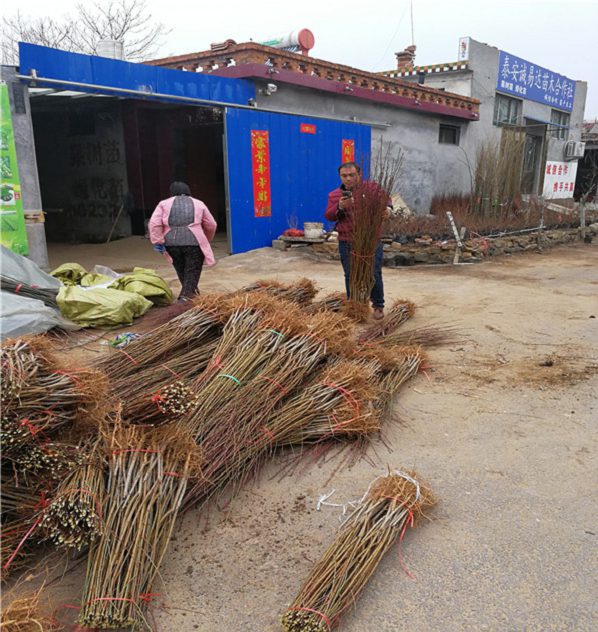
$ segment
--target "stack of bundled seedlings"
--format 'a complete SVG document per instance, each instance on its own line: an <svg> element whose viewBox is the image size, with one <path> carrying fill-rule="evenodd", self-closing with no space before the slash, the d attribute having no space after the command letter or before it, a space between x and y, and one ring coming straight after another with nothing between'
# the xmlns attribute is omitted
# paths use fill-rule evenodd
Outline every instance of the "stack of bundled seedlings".
<svg viewBox="0 0 598 632"><path fill-rule="evenodd" d="M165 552L177 517L189 476L199 468L199 451L190 436L172 425L150 428L122 425L117 418L109 436L105 436L107 457L109 462L107 487L103 507L103 531L90 546L79 621L84 627L117 628L131 626L137 629L147 624L144 615L144 608L152 599L152 585Z"/></svg>
<svg viewBox="0 0 598 632"><path fill-rule="evenodd" d="M197 300L194 307L129 344L125 350L114 350L96 365L105 372L111 381L111 393L123 401L123 417L133 420L143 420L148 416L160 414L156 402L161 397L161 390L175 383L188 387L205 369L213 353L222 330L223 316L219 306L222 300L220 296L207 296Z"/></svg>
<svg viewBox="0 0 598 632"><path fill-rule="evenodd" d="M81 462L82 454L79 443L81 437L94 431L96 423L103 413L106 396L106 380L99 371L66 367L57 360L55 347L42 336L6 341L0 352L2 371L2 411L0 444L2 451L2 502L7 511L2 513L2 539L3 573L12 572L27 559L29 553L41 539L40 524L44 510L59 481Z"/></svg>
<svg viewBox="0 0 598 632"><path fill-rule="evenodd" d="M186 505L207 497L231 482L239 483L247 477L277 440L276 436L269 428L266 420L269 413L292 392L305 383L330 350L340 348L352 326L345 318L338 317L332 321L319 315L308 317L304 315L301 320L289 319L289 306L282 304L277 309L278 313L262 314L261 327L268 325L267 321L275 316L278 328L276 346L256 373L245 372L245 381L238 381L237 390L218 411L203 420L199 437L204 458L203 478L194 485L187 494ZM260 344L260 333L256 337L256 344ZM245 354L248 358L253 354L246 350Z"/></svg>
<svg viewBox="0 0 598 632"><path fill-rule="evenodd" d="M288 285L272 280L264 279L258 280L251 284L241 289L239 293L261 291L273 296L305 306L309 305L317 293L317 289L314 283L310 279L302 278L296 283Z"/></svg>
<svg viewBox="0 0 598 632"><path fill-rule="evenodd" d="M416 520L425 515L424 511L436 502L430 490L419 481L416 473L397 470L373 481L353 512L342 525L335 539L317 563L296 598L282 617L283 628L288 632L308 632L329 631L338 624L342 614L353 605L385 554L397 540L401 542L408 526L413 527Z"/></svg>
<svg viewBox="0 0 598 632"><path fill-rule="evenodd" d="M230 314L223 330L222 335L207 369L196 381L194 385L198 398L197 403L182 421L199 442L212 426L220 424L221 410L234 398L240 398L247 384L270 360L272 356L284 342L285 335L295 327L304 316L297 306L260 292L230 297L221 308Z"/></svg>
<svg viewBox="0 0 598 632"><path fill-rule="evenodd" d="M339 312L345 308L347 301L344 293L338 292L334 293L331 293L318 300L311 303L303 307L306 313L317 313L322 311Z"/></svg>
<svg viewBox="0 0 598 632"><path fill-rule="evenodd" d="M76 368L68 368L58 361L53 347L44 337L37 337L27 340L19 339L7 342L1 349L2 379L2 425L1 445L3 455L25 479L38 476L48 480L57 480L79 460L77 441L65 440L69 431L79 422L78 431L84 431L84 425L90 430L102 413L106 398L106 379L102 373L95 370Z"/></svg>
<svg viewBox="0 0 598 632"><path fill-rule="evenodd" d="M105 502L104 461L96 446L91 447L85 446L85 460L71 471L59 484L43 512L40 526L46 537L58 547L79 552L87 548L102 533L102 508Z"/></svg>
<svg viewBox="0 0 598 632"><path fill-rule="evenodd" d="M383 338L396 331L399 327L410 319L415 314L415 306L412 302L402 299L394 302L387 314L386 318L382 321L371 326L362 331L358 337L358 342L363 344L372 342Z"/></svg>

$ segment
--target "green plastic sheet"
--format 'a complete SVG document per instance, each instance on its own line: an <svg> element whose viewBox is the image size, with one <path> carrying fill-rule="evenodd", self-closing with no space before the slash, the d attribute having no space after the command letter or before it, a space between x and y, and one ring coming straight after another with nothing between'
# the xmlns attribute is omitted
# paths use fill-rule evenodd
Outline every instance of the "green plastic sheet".
<svg viewBox="0 0 598 632"><path fill-rule="evenodd" d="M61 265L51 272L50 274L61 281L65 285L73 286L79 283L83 276L87 275L87 271L80 265L76 263L66 263Z"/></svg>
<svg viewBox="0 0 598 632"><path fill-rule="evenodd" d="M110 288L85 289L78 286L64 286L58 291L57 302L63 316L68 318L84 327L107 327L131 324L134 318L141 316L152 306L152 302L138 294Z"/></svg>
<svg viewBox="0 0 598 632"><path fill-rule="evenodd" d="M151 301L155 305L168 305L172 303L173 299L173 295L171 290L165 280L160 277L154 270L140 267L135 267L132 273L126 274L115 280L109 287L124 291L137 293Z"/></svg>

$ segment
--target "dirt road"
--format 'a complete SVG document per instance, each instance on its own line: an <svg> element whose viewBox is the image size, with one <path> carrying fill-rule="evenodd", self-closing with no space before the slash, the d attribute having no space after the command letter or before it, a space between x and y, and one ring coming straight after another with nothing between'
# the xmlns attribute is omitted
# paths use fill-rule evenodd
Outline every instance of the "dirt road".
<svg viewBox="0 0 598 632"><path fill-rule="evenodd" d="M300 467L291 477L276 477L284 458L267 465L259 482L250 485L225 511L189 512L183 518L161 569L162 583L154 589L171 610L154 612L159 630L250 632L279 631L278 618L339 526L340 510L328 507L316 512L318 497L334 488L336 503L356 499L386 466L414 468L430 483L440 500L431 521L406 534L401 553L414 581L403 571L396 548L386 558L354 609L344 617L344 632L500 630L564 631L596 629L596 504L596 427L598 420L598 245L578 245L535 255L514 256L470 266L420 267L384 271L387 299L407 298L417 303L417 324L455 324L463 336L459 343L430 351L429 370L407 384L395 405L401 423L386 426L388 448L379 441L371 446L366 459L350 469L339 469L336 460ZM284 254L267 249L224 259L202 277L202 290L233 289L262 276L287 281L308 275L325 291L341 289L341 271L338 263L313 262L301 254ZM75 571L54 587L58 599L75 600L81 575Z"/></svg>

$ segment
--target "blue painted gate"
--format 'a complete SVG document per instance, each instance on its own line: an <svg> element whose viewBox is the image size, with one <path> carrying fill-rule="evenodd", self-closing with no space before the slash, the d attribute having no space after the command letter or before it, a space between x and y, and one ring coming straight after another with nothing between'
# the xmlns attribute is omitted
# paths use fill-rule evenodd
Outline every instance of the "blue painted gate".
<svg viewBox="0 0 598 632"><path fill-rule="evenodd" d="M328 192L340 185L337 169L342 160L343 141L354 141L356 161L368 168L371 145L371 128L366 125L292 115L232 108L227 108L225 118L228 206L229 247L232 254L267 246L294 222L299 229L308 221L323 222ZM268 131L269 169L270 216L259 216L255 207L251 131Z"/></svg>

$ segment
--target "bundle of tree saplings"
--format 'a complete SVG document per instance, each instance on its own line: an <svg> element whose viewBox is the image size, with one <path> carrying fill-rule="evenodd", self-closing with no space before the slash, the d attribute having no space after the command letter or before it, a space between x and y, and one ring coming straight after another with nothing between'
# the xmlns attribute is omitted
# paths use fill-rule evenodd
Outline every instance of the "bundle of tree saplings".
<svg viewBox="0 0 598 632"><path fill-rule="evenodd" d="M78 552L86 548L101 534L103 525L102 510L105 500L104 459L95 446L85 450L84 461L70 472L58 486L44 510L40 526L46 537L59 547Z"/></svg>
<svg viewBox="0 0 598 632"><path fill-rule="evenodd" d="M327 348L340 346L344 338L344 330L318 315L290 321L284 310L277 319L279 329L276 333L275 347L257 373L236 385L238 389L216 415L204 420L198 435L204 458L203 478L198 483L190 488L185 501L186 505L208 497L212 493L230 482L240 483L250 474L276 440L276 436L269 430L266 420L269 413L290 393L304 384L315 369L326 358ZM261 335L257 334L255 342L259 345ZM183 417L182 423L188 423Z"/></svg>
<svg viewBox="0 0 598 632"><path fill-rule="evenodd" d="M389 348L379 346L369 346L362 349L362 362L368 364L373 363L376 368L376 382L380 391L375 406L381 418L385 418L390 414L394 397L404 383L416 375L424 363L425 355L420 346L405 346Z"/></svg>
<svg viewBox="0 0 598 632"><path fill-rule="evenodd" d="M193 440L179 428L167 425L156 428L124 425L117 419L109 435L105 437L108 463L108 479L102 512L103 532L92 542L89 552L79 622L83 627L116 628L131 626L137 629L145 624L144 609L152 600L152 585L167 547L183 497L189 476L199 468L199 452Z"/></svg>
<svg viewBox="0 0 598 632"><path fill-rule="evenodd" d="M320 299L309 304L302 306L305 312L310 313L316 313L322 311L338 312L343 310L346 304L347 300L344 293L336 292L327 295Z"/></svg>
<svg viewBox="0 0 598 632"><path fill-rule="evenodd" d="M234 398L239 398L248 382L265 366L283 343L286 335L296 327L305 317L298 307L260 292L249 294L242 294L229 300L227 304L230 313L221 337L206 371L196 380L195 387L198 397L198 404L185 416L184 423L198 441L207 433L212 425L220 423L220 410Z"/></svg>
<svg viewBox="0 0 598 632"><path fill-rule="evenodd" d="M196 299L194 307L131 342L124 350L114 349L97 363L97 367L107 375L111 383L111 390L117 395L128 393L127 384L130 388L132 376L137 381L140 372L161 369L171 376L182 371L169 364L195 350L201 351L202 347L219 337L222 324L219 308L220 296L211 295ZM193 363L188 357L186 362Z"/></svg>
<svg viewBox="0 0 598 632"><path fill-rule="evenodd" d="M241 293L248 292L262 291L272 296L283 299L305 306L310 304L318 291L313 281L307 278L303 278L293 284L285 285L279 282L273 280L265 279L258 280L240 290Z"/></svg>
<svg viewBox="0 0 598 632"><path fill-rule="evenodd" d="M0 275L0 290L14 293L21 296L43 301L47 305L57 309L57 295L60 288L43 288L20 281L4 275Z"/></svg>
<svg viewBox="0 0 598 632"><path fill-rule="evenodd" d="M17 455L36 445L41 445L76 421L89 421L90 416L99 415L106 398L106 378L100 371L83 368L71 368L58 361L55 347L41 335L30 339L18 339L5 342L0 352L2 376L2 451L16 460Z"/></svg>
<svg viewBox="0 0 598 632"><path fill-rule="evenodd" d="M405 300L398 300L394 302L383 321L374 324L365 329L358 337L358 342L363 343L373 341L386 336L397 329L414 315L415 311L415 306L412 302Z"/></svg>
<svg viewBox="0 0 598 632"><path fill-rule="evenodd" d="M334 540L315 566L294 601L282 617L283 628L288 632L311 632L330 631L337 625L342 614L353 605L385 554L398 539L400 544L408 526L413 527L417 519L424 516L424 511L435 503L432 493L418 478L416 473L396 470L374 480L351 514L342 525Z"/></svg>
<svg viewBox="0 0 598 632"><path fill-rule="evenodd" d="M376 366L347 360L339 360L321 369L305 387L294 394L268 416L265 424L274 446L297 445L316 443L332 439L361 437L380 430L380 420L375 408L375 403L380 394L375 378Z"/></svg>

